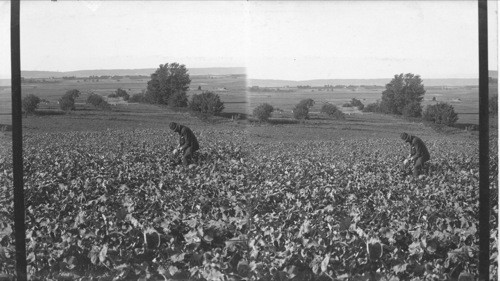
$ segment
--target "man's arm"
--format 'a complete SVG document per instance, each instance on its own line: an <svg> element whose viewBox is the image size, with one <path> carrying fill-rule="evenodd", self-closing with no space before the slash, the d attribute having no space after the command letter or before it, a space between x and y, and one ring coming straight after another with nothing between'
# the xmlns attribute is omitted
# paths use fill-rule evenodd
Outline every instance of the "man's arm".
<svg viewBox="0 0 500 281"><path fill-rule="evenodd" d="M414 147L412 143L410 146L410 157L413 157L415 155L416 151L415 147Z"/></svg>
<svg viewBox="0 0 500 281"><path fill-rule="evenodd" d="M182 151L185 151L186 148L190 146L191 142L191 140L187 133L185 129L182 129L181 134L184 139L184 143L181 147Z"/></svg>
<svg viewBox="0 0 500 281"><path fill-rule="evenodd" d="M422 156L422 152L421 143L420 143L416 140L414 140L412 144L412 146L414 149L414 154L412 156L413 161L417 161L415 160Z"/></svg>

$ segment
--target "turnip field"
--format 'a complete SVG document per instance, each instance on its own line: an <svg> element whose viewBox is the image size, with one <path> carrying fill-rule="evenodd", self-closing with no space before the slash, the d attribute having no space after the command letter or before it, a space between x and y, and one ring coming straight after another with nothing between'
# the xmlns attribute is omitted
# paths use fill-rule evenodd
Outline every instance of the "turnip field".
<svg viewBox="0 0 500 281"><path fill-rule="evenodd" d="M194 129L202 147L195 159L197 164L186 167L177 164L180 159L172 154L178 138L166 129L111 130L96 132L31 133L24 135L24 156L28 271L31 279L46 280L459 280L471 280L478 275L478 141L473 139L431 136L425 139L432 157L425 175L415 180L399 164L408 150L397 137L321 138L314 140L254 140L246 129L214 129L207 126ZM15 276L12 188L12 170L9 157L3 155L0 164L0 277ZM496 138L490 142L491 196L491 280L497 279L498 195Z"/></svg>

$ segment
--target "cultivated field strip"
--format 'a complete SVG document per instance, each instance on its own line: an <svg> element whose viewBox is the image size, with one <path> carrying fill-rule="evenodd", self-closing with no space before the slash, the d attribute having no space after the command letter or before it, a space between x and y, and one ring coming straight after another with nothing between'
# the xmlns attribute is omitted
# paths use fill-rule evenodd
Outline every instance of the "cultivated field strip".
<svg viewBox="0 0 500 281"><path fill-rule="evenodd" d="M92 132L28 133L24 141L27 225L28 265L31 278L44 280L95 278L109 279L206 280L366 280L375 275L379 280L438 280L453 279L465 274L477 275L478 235L477 231L478 169L477 141L471 138L447 138L428 136L432 158L426 175L418 179L409 178L408 172L400 169L401 157L407 153L405 146L394 146L394 138L384 137L369 139L364 134L358 137L310 140L267 141L263 138L254 139L250 130L197 128L201 149L192 166L183 168L172 154L177 138L166 129L114 130ZM3 161L0 165L0 217L0 272L5 275L14 275L14 239L12 229L12 193L8 188L12 183L12 168ZM497 149L493 141L491 159L491 277L497 277Z"/></svg>

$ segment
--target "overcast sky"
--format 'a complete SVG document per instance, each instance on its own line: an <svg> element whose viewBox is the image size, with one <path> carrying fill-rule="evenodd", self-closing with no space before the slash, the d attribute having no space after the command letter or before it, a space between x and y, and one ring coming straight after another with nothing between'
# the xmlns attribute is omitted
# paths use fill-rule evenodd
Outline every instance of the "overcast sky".
<svg viewBox="0 0 500 281"><path fill-rule="evenodd" d="M324 1L312 2L290 1L238 1L206 2L140 1L46 1L21 1L21 62L23 70L67 71L89 69L140 68L154 68L166 62L178 62L190 67L246 67L250 78L305 80L335 78L388 78L397 73L408 72L419 74L424 78L464 78L477 77L478 63L477 1ZM490 69L497 69L496 22L496 1L489 1L490 19L496 23L490 26ZM1 38L10 38L10 1L0 1L0 26ZM1 55L0 78L10 78L10 40L0 40Z"/></svg>

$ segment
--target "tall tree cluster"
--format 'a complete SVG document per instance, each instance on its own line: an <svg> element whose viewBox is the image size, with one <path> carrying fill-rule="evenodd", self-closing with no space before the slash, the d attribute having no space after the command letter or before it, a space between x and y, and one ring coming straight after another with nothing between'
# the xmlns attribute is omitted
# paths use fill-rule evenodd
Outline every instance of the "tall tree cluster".
<svg viewBox="0 0 500 281"><path fill-rule="evenodd" d="M189 76L188 71L185 66L177 63L167 63L159 66L155 73L151 74L151 80L148 81L147 90L145 96L146 101L155 104L161 104L168 105L171 101L171 97L180 93L186 95L186 91L188 90L191 80Z"/></svg>
<svg viewBox="0 0 500 281"><path fill-rule="evenodd" d="M406 114L410 108L412 111L420 109L421 112L421 103L426 92L422 83L422 80L419 75L415 75L411 73L404 74L395 75L388 85L387 83L385 91L382 94L381 108L385 113L401 115Z"/></svg>

